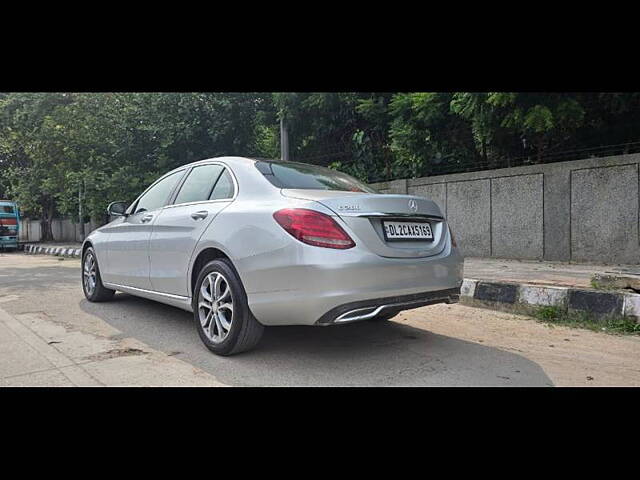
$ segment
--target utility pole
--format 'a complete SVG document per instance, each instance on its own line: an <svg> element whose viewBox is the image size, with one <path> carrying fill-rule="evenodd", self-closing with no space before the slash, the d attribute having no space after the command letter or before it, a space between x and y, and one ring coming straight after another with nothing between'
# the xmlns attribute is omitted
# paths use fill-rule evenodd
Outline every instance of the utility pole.
<svg viewBox="0 0 640 480"><path fill-rule="evenodd" d="M288 133L284 119L285 118L280 118L280 132L281 154L281 160L286 161L290 161L289 144L289 140Z"/></svg>
<svg viewBox="0 0 640 480"><path fill-rule="evenodd" d="M83 217L82 195L83 186L83 182L82 180L79 184L79 193L78 197L79 201L79 215L80 229L81 241L84 241L85 237L85 227Z"/></svg>

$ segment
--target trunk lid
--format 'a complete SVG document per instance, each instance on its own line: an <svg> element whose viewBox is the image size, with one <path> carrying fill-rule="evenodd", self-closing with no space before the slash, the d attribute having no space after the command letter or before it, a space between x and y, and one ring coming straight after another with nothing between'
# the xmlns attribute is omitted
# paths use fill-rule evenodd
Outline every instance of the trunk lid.
<svg viewBox="0 0 640 480"><path fill-rule="evenodd" d="M418 258L436 255L442 252L446 244L446 232L447 226L443 215L436 203L426 198L412 195L386 194L374 194L326 190L282 189L283 196L315 201L332 210L338 217L342 219L355 235L354 241L365 246L373 252L383 257L398 258ZM429 223L433 234L433 240L399 240L389 241L385 238L384 221L403 222Z"/></svg>

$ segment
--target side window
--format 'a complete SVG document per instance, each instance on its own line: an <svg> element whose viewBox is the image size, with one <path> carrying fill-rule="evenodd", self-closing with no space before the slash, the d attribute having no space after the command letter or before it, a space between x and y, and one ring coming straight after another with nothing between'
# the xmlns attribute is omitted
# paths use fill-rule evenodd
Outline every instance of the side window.
<svg viewBox="0 0 640 480"><path fill-rule="evenodd" d="M232 198L234 194L234 184L228 169L225 169L216 184L210 197L211 200L215 200L222 199Z"/></svg>
<svg viewBox="0 0 640 480"><path fill-rule="evenodd" d="M146 211L151 211L160 208L164 206L169 196L177 183L183 175L184 171L179 171L163 179L157 183L140 198L135 208L135 213Z"/></svg>
<svg viewBox="0 0 640 480"><path fill-rule="evenodd" d="M204 165L193 168L181 188L174 203L175 204L187 203L208 200L215 184L218 179L223 168L221 165L215 165Z"/></svg>

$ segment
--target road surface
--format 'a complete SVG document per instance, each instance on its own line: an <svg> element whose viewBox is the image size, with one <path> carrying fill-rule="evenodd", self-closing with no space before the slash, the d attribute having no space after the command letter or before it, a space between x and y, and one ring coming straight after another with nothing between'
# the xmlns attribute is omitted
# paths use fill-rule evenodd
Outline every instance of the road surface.
<svg viewBox="0 0 640 480"><path fill-rule="evenodd" d="M17 318L35 334L61 351L66 343L73 342L76 349L86 349L90 354L81 357L93 361L118 352L137 352L147 349L161 361L161 356L176 362L170 375L157 371L148 379L117 371L117 364L112 365L109 374L101 377L99 384L148 384L152 385L207 384L238 386L540 386L563 385L640 385L640 338L614 336L601 333L562 327L551 328L526 317L457 305L441 305L422 308L403 313L391 322L362 322L336 327L269 327L257 349L234 357L217 357L201 344L188 312L118 292L112 302L95 304L85 300L80 286L80 260L15 253L0 253L0 307L8 318ZM129 350L95 345L93 338L123 341L138 347ZM12 347L0 343L0 364L9 373ZM203 381L193 383L190 372ZM5 373L7 385L15 377Z"/></svg>

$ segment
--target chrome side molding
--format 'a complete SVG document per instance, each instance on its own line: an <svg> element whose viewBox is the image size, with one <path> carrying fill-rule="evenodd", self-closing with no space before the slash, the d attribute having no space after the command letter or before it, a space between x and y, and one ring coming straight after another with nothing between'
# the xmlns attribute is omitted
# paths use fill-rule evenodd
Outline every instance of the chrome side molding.
<svg viewBox="0 0 640 480"><path fill-rule="evenodd" d="M104 282L105 287L145 298L157 301L161 303L168 304L187 311L192 312L191 297L187 297L160 292L147 290L139 288Z"/></svg>

